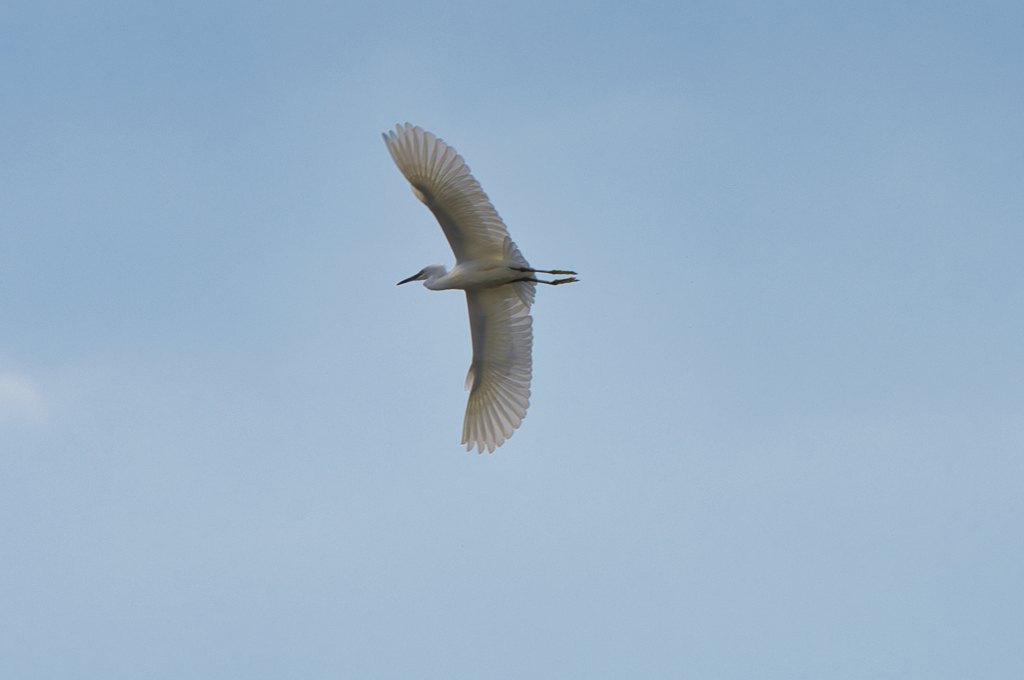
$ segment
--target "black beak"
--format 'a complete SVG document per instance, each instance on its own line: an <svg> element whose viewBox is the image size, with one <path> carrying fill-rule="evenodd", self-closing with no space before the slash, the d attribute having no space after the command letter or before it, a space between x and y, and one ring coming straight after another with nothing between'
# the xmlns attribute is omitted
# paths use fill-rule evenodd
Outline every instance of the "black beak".
<svg viewBox="0 0 1024 680"><path fill-rule="evenodd" d="M401 285L416 280L420 276L419 272L418 274L412 276L402 281L395 285Z"/></svg>

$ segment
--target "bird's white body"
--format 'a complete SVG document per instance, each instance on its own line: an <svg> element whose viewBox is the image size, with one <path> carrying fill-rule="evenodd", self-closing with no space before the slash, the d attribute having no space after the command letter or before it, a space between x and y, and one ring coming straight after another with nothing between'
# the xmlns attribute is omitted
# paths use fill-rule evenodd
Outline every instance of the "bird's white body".
<svg viewBox="0 0 1024 680"><path fill-rule="evenodd" d="M384 135L384 140L395 163L412 186L413 192L436 216L458 260L450 272L443 264L430 265L401 283L421 280L429 290L461 289L466 292L473 346L473 360L465 383L470 395L465 416L462 441L470 451L474 446L492 452L518 429L528 407L532 372L532 319L529 314L537 283L560 284L577 280L538 281L533 270L509 237L504 224L458 153L432 134L407 123ZM574 274L566 271L547 271L543 273Z"/></svg>
<svg viewBox="0 0 1024 680"><path fill-rule="evenodd" d="M469 261L456 264L449 272L444 265L430 265L441 269L430 269L431 276L424 280L424 286L431 290L436 290L490 288L515 282L524 278L524 272L515 270L520 264L503 260L487 259Z"/></svg>

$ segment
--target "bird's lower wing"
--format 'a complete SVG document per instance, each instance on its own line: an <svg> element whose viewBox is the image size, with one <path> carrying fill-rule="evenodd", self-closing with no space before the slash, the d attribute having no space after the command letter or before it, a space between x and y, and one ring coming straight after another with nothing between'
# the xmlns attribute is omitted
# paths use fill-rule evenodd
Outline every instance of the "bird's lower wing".
<svg viewBox="0 0 1024 680"><path fill-rule="evenodd" d="M525 416L529 403L532 368L532 320L529 309L511 285L466 291L473 345L473 359L466 385L470 392L464 423L462 443L470 450L476 445L481 454L485 447L490 453L513 434Z"/></svg>

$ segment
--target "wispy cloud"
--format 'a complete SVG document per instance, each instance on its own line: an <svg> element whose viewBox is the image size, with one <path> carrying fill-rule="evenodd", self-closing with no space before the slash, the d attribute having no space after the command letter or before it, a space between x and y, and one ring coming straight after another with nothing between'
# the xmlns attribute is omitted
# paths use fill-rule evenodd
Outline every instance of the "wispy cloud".
<svg viewBox="0 0 1024 680"><path fill-rule="evenodd" d="M24 376L10 373L0 373L0 423L23 421L37 421L42 418L43 408L43 402L39 391L32 380Z"/></svg>

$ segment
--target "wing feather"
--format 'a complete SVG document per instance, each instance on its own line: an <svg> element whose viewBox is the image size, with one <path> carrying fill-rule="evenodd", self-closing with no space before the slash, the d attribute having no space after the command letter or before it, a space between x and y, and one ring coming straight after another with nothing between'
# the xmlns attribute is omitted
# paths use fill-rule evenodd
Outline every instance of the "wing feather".
<svg viewBox="0 0 1024 680"><path fill-rule="evenodd" d="M473 345L473 361L466 381L470 393L465 416L462 442L470 451L475 445L482 454L484 448L491 452L511 437L525 416L529 403L532 368L532 320L527 306L514 286L507 285L500 287L466 291Z"/></svg>
<svg viewBox="0 0 1024 680"><path fill-rule="evenodd" d="M489 258L499 259L503 257L508 236L507 229L478 182L471 174L469 168L455 150L429 132L406 123L383 135L387 147L395 163L412 186L415 194L434 214L441 226L458 262Z"/></svg>

